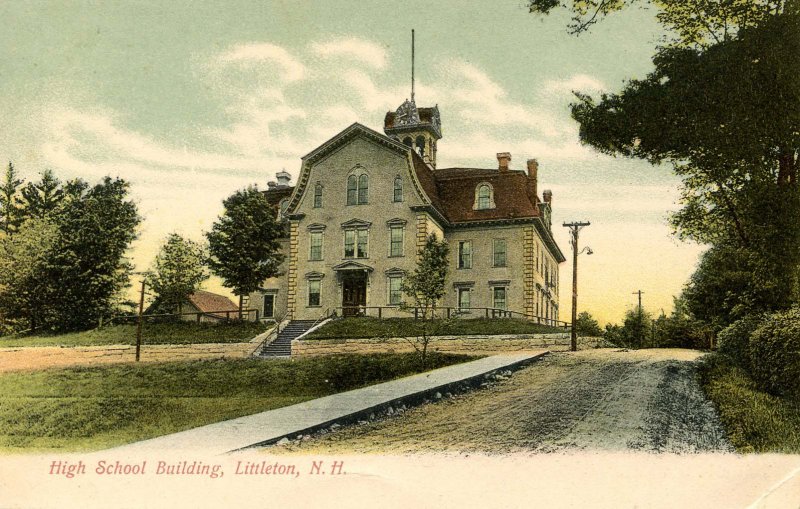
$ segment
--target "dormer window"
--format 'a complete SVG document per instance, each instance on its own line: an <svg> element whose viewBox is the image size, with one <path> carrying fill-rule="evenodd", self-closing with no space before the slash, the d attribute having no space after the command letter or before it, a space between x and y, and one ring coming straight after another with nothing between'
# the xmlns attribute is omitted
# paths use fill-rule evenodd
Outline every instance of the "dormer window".
<svg viewBox="0 0 800 509"><path fill-rule="evenodd" d="M475 190L475 199L473 209L478 210L495 209L495 204L492 186L488 183L480 183Z"/></svg>

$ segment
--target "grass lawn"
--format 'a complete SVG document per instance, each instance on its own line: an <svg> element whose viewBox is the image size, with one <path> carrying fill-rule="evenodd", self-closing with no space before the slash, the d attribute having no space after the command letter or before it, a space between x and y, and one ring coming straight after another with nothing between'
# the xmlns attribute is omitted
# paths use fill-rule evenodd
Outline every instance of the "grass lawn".
<svg viewBox="0 0 800 509"><path fill-rule="evenodd" d="M306 336L304 339L337 339L414 336L420 333L422 322L411 318L389 318L381 319L368 317L336 319ZM490 335L565 332L565 329L536 324L522 319L492 319L479 318L475 319L433 320L430 329L434 335Z"/></svg>
<svg viewBox="0 0 800 509"><path fill-rule="evenodd" d="M5 374L0 377L0 452L28 452L48 450L82 451L101 449L292 404L420 372L419 357L413 354L371 354L367 355L342 355L291 360L240 359L81 367ZM427 366L432 369L471 360L476 357L433 353Z"/></svg>
<svg viewBox="0 0 800 509"><path fill-rule="evenodd" d="M268 325L252 322L206 323L187 322L165 323L147 323L143 324L142 340L144 344L181 344L204 343L230 343L246 341L267 330ZM18 335L0 337L0 347L45 346L84 346L122 344L135 344L136 328L135 323L109 326L87 331L62 334Z"/></svg>
<svg viewBox="0 0 800 509"><path fill-rule="evenodd" d="M777 397L759 390L747 373L721 354L714 354L706 358L700 369L702 385L707 395L717 408L729 439L739 452L776 453L800 454L800 400Z"/></svg>

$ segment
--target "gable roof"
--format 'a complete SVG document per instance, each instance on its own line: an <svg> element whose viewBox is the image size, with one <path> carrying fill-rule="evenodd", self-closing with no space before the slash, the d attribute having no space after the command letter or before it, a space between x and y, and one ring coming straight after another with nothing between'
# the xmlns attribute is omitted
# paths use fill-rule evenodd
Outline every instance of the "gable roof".
<svg viewBox="0 0 800 509"><path fill-rule="evenodd" d="M227 297L203 290L198 290L188 296L187 300L201 312L209 314L216 317L223 318L227 315L224 314L225 311L238 311L238 307ZM220 312L220 311L224 313L210 313L211 312Z"/></svg>

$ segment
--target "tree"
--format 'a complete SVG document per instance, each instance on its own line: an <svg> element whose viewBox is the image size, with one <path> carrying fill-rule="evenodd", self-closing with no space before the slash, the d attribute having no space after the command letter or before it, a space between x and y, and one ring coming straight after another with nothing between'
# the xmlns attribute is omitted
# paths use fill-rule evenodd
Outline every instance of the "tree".
<svg viewBox="0 0 800 509"><path fill-rule="evenodd" d="M59 179L54 176L52 170L47 169L41 175L41 179L37 182L30 182L21 189L21 203L23 208L23 212L26 217L30 217L43 218L55 211L60 204L64 196L64 190Z"/></svg>
<svg viewBox="0 0 800 509"><path fill-rule="evenodd" d="M418 254L417 263L414 271L406 276L401 285L401 289L411 300L417 316L421 321L420 335L411 344L421 357L421 364L425 367L432 330L432 320L436 318L436 310L438 302L445 294L445 282L447 277L449 261L448 257L449 247L446 241L438 241L435 235L431 234L427 238L424 246Z"/></svg>
<svg viewBox="0 0 800 509"><path fill-rule="evenodd" d="M655 70L643 80L630 81L620 93L601 95L599 100L577 93L578 101L572 105L572 116L579 122L581 141L604 153L644 159L654 164L670 163L683 181L682 200L684 207L671 217L675 231L680 238L711 244L736 255L751 271L746 290L750 305L766 310L787 308L796 300L800 259L800 189L797 184L800 161L800 84L795 75L800 63L800 4L796 1L734 0L653 0L648 3L658 8L660 21L674 34L671 43L660 49L654 58ZM574 32L583 31L597 19L636 1L574 1L570 6L580 23L571 27ZM531 11L546 13L562 4L545 0L531 0Z"/></svg>
<svg viewBox="0 0 800 509"><path fill-rule="evenodd" d="M9 162L5 173L3 182L0 185L0 231L4 232L6 236L11 236L17 229L22 220L20 212L18 190L23 182L18 176L16 170L11 162Z"/></svg>
<svg viewBox="0 0 800 509"><path fill-rule="evenodd" d="M597 337L602 336L603 332L598 323L588 312L585 311L578 314L576 321L576 330L578 334L582 336Z"/></svg>
<svg viewBox="0 0 800 509"><path fill-rule="evenodd" d="M256 291L265 279L278 275L278 270L285 257L280 251L281 247L279 241L285 232L283 224L277 222L274 211L263 193L253 186L238 191L223 201L224 212L213 225L211 231L206 233L209 244L209 258L208 263L213 273L221 278L225 286L232 289L234 294L239 296L239 312L241 317L244 295Z"/></svg>
<svg viewBox="0 0 800 509"><path fill-rule="evenodd" d="M176 233L171 233L161 247L146 277L147 286L156 294L157 307L168 313L175 313L185 298L199 288L201 283L210 277L204 264L208 257L207 250L198 243L184 238Z"/></svg>
<svg viewBox="0 0 800 509"><path fill-rule="evenodd" d="M736 35L740 29L755 26L773 16L797 9L798 4L796 0L572 0L571 4L558 0L528 0L529 11L533 13L547 14L558 8L565 8L571 11L573 17L568 27L568 31L574 34L582 33L606 16L637 4L651 5L657 9L657 19L671 34L671 45L703 47L728 40Z"/></svg>
<svg viewBox="0 0 800 509"><path fill-rule="evenodd" d="M57 240L58 232L57 226L51 220L34 218L23 222L15 235L0 238L0 314L4 320L11 321L24 320L30 330L36 330L38 326L49 321L54 314L51 286L48 274L53 248Z"/></svg>
<svg viewBox="0 0 800 509"><path fill-rule="evenodd" d="M136 228L140 221L136 206L129 198L129 185L125 180L106 177L99 183L91 187L77 180L69 188L71 197L65 200L55 216L55 221L58 227L58 237L53 249L48 275L59 314L52 323L53 328L64 330L83 329L97 324L99 320L113 313L121 299L123 290L128 287L132 265L125 255L131 243L136 237Z"/></svg>

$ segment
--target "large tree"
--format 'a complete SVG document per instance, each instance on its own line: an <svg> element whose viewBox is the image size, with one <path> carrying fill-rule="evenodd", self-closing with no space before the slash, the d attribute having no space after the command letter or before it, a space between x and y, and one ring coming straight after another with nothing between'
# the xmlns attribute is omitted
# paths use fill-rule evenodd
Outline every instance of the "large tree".
<svg viewBox="0 0 800 509"><path fill-rule="evenodd" d="M620 93L604 94L598 99L580 93L571 111L579 123L581 140L602 152L644 159L655 164L668 162L683 179L682 200L684 207L671 218L679 236L733 251L752 268L749 284L755 307L770 309L791 305L800 257L800 192L798 188L798 167L800 156L800 81L796 77L800 64L800 18L797 1L682 0L656 1L648 2L659 9L659 18L675 37L654 56L655 70L642 80L630 81ZM579 32L604 15L636 2L613 1L575 2L570 7L583 22L572 27ZM531 1L532 11L548 12L561 2Z"/></svg>
<svg viewBox="0 0 800 509"><path fill-rule="evenodd" d="M203 246L176 233L171 233L160 249L146 277L147 284L155 294L158 309L170 313L176 312L185 298L199 288L201 283L210 277L204 263L208 257L207 251Z"/></svg>
<svg viewBox="0 0 800 509"><path fill-rule="evenodd" d="M225 286L232 289L233 293L239 297L239 309L241 317L243 296L255 291L262 285L265 279L278 275L279 266L284 260L279 240L285 234L285 225L276 220L275 211L266 199L265 195L254 186L238 191L223 201L224 211L206 235L209 243L209 258L208 263L213 273L222 279Z"/></svg>
<svg viewBox="0 0 800 509"><path fill-rule="evenodd" d="M99 184L89 187L80 182L73 182L67 189L71 198L65 200L56 217L59 234L52 255L52 266L48 272L59 310L59 318L52 326L59 329L77 329L89 327L113 313L122 297L122 291L128 286L132 266L125 253L136 236L136 228L140 221L136 205L129 198L129 184L124 180L105 177Z"/></svg>
<svg viewBox="0 0 800 509"><path fill-rule="evenodd" d="M57 314L54 308L52 298L52 282L48 275L53 251L58 235L58 227L50 220L33 218L22 223L18 232L13 236L0 237L0 315L5 320L16 322L22 321L30 330L35 330L38 326L48 323Z"/></svg>

